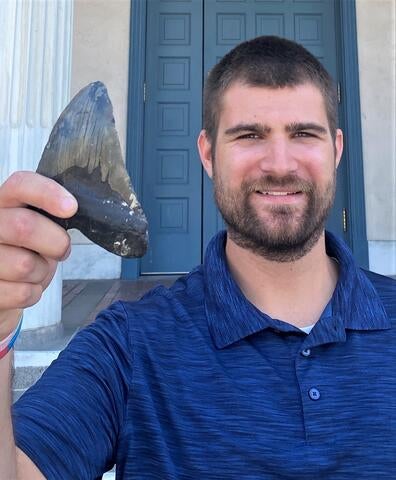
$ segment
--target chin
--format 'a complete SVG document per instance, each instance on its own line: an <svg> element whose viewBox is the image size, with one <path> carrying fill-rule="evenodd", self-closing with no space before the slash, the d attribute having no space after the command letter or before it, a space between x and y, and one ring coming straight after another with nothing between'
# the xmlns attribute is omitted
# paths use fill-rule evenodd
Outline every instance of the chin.
<svg viewBox="0 0 396 480"><path fill-rule="evenodd" d="M231 239L240 247L246 249L259 256L271 261L282 262L291 262L299 260L310 252L323 234L324 226L319 226L312 232L307 232L305 228L301 228L301 223L287 226L270 227L267 222L259 228L252 230L243 230L229 226L228 232Z"/></svg>

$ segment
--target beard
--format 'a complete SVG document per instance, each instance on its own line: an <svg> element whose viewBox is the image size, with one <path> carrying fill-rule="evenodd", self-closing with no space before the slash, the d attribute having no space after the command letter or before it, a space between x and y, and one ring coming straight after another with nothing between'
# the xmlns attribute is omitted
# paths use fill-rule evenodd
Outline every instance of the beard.
<svg viewBox="0 0 396 480"><path fill-rule="evenodd" d="M336 182L336 172L334 168L332 177L322 191L314 183L301 179L294 175L279 177L268 175L254 182L243 182L239 190L230 190L223 182L215 168L213 177L215 201L228 228L228 235L237 245L269 260L279 262L290 262L298 260L308 253L318 241L324 229L325 223L334 201ZM262 217L252 204L251 197L258 191L276 190L277 187L284 188L289 191L300 192L307 198L303 209L294 205L263 205L263 213Z"/></svg>

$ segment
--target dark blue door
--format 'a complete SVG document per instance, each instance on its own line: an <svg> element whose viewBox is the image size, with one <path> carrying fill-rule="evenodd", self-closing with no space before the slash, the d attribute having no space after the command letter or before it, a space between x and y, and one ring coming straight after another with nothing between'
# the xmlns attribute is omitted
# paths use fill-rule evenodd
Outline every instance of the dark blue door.
<svg viewBox="0 0 396 480"><path fill-rule="evenodd" d="M147 7L145 132L144 145L143 182L142 203L148 218L150 239L149 250L141 262L141 274L186 272L201 262L202 240L202 171L196 147L196 138L201 128L202 54L202 19L203 13L201 0L189 2L148 0Z"/></svg>
<svg viewBox="0 0 396 480"><path fill-rule="evenodd" d="M273 34L293 39L303 44L321 60L333 76L337 80L336 55L336 38L334 0L148 0L147 21L146 84L143 188L142 202L149 219L150 231L150 245L148 253L141 261L141 274L185 272L202 261L204 251L209 240L219 229L224 228L221 217L214 205L211 182L201 169L196 147L196 137L201 127L203 78L212 66L229 50L239 42L263 34ZM338 174L338 191L335 205L328 223L328 229L344 236L342 211L346 203L346 165L342 162Z"/></svg>

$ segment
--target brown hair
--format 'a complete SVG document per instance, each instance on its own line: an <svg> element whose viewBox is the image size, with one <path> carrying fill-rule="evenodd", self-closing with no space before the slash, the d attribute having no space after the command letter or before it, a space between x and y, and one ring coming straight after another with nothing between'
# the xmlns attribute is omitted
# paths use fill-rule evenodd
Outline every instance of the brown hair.
<svg viewBox="0 0 396 480"><path fill-rule="evenodd" d="M300 44L276 36L262 36L239 44L222 58L209 73L204 87L204 114L203 123L209 140L214 147L216 140L222 95L234 83L238 81L250 86L260 86L272 88L292 87L306 83L311 83L318 87L323 96L331 135L335 140L338 118L336 88L330 75L320 62Z"/></svg>

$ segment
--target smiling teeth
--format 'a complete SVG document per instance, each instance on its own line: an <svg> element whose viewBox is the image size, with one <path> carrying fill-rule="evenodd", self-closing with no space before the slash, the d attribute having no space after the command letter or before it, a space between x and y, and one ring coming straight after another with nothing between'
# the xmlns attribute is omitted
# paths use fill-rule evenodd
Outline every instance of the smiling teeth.
<svg viewBox="0 0 396 480"><path fill-rule="evenodd" d="M280 196L284 196L296 193L297 192L258 192L265 195Z"/></svg>

